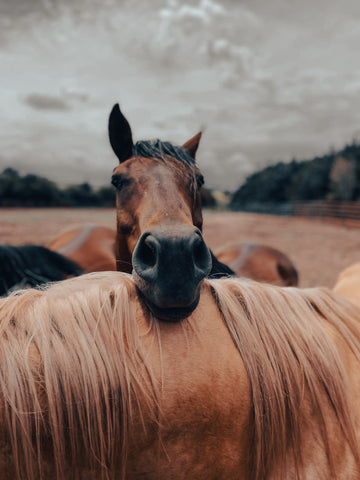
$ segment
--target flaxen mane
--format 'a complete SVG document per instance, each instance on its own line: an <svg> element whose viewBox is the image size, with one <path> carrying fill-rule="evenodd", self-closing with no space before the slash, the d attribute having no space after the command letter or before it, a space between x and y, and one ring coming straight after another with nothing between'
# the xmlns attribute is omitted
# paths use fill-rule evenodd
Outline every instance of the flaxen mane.
<svg viewBox="0 0 360 480"><path fill-rule="evenodd" d="M8 429L10 433L15 465L19 478L38 479L41 474L42 439L51 445L58 478L68 478L64 469L68 464L74 473L83 461L89 469L101 472L102 478L108 478L108 473L126 464L128 428L133 424L133 402L139 402L139 413L145 410L156 418L156 389L146 363L138 336L136 319L131 299L135 294L135 286L126 274L115 273L89 275L57 284L44 291L29 290L0 301L0 387L4 397ZM30 359L40 370L42 375L32 371ZM42 407L44 395L47 408Z"/></svg>
<svg viewBox="0 0 360 480"><path fill-rule="evenodd" d="M328 397L330 406L339 422L344 435L360 468L360 453L352 422L352 416L346 396L345 373L343 363L336 349L324 330L323 322L324 318L339 331L356 355L360 360L360 312L326 289L317 288L304 290L263 285L249 280L244 282L224 279L210 284L218 303L220 311L244 362L251 384L254 415L252 471L255 479L267 479L276 466L279 479L287 479L287 452L292 453L297 473L300 477L303 460L301 453L301 419L299 415L305 397L304 390L308 389L310 400L319 416L321 434L330 467L334 473L333 459L330 452L326 432L326 416L328 411L323 401L324 391Z"/></svg>
<svg viewBox="0 0 360 480"><path fill-rule="evenodd" d="M161 411L158 400L162 379L155 378L140 339L134 299L137 294L131 277L125 274L108 272L83 276L57 284L43 291L30 290L0 301L0 386L18 478L37 479L43 474L41 456L52 448L58 477L66 479L66 468L70 468L72 479L81 469L97 471L102 478L112 478L115 470L125 473L129 433L134 427L139 428L146 417L161 431ZM276 468L278 479L286 479L287 460L290 455L295 463L297 477L301 477L303 462L301 451L301 404L305 394L320 418L322 438L331 468L333 462L326 435L326 414L331 410L337 419L360 469L359 450L355 437L346 389L344 367L337 351L325 333L323 324L324 318L339 331L356 355L360 358L359 312L327 291L319 289L307 290L285 289L232 279L207 281L204 288L210 288L218 304L220 311L247 370L252 392L253 416L250 420L253 442L251 449L250 468L254 480L268 479ZM161 338L154 319L147 318L148 328L161 345ZM329 399L324 406L324 397Z"/></svg>

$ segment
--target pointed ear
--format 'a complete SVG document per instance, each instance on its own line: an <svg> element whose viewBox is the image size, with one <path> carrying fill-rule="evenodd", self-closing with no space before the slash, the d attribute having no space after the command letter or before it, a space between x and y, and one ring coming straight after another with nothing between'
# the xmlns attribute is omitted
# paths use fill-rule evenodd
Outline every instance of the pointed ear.
<svg viewBox="0 0 360 480"><path fill-rule="evenodd" d="M130 126L128 122L120 110L119 104L115 104L109 116L108 129L110 143L114 152L118 158L120 163L123 162L132 156L132 149L133 145L132 138L132 134Z"/></svg>
<svg viewBox="0 0 360 480"><path fill-rule="evenodd" d="M198 148L199 144L202 134L202 132L200 132L197 134L185 143L184 143L182 147L184 148L193 159L195 159L196 152Z"/></svg>

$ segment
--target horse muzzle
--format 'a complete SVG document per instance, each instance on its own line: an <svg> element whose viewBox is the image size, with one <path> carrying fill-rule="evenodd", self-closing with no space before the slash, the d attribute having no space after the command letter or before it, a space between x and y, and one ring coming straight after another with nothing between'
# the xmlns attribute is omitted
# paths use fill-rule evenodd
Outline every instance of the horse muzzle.
<svg viewBox="0 0 360 480"><path fill-rule="evenodd" d="M173 322L179 321L191 315L199 303L201 281L209 274L212 264L210 252L204 241L200 231L193 227L181 225L170 228L156 227L142 234L135 248L132 259L134 280L152 314L161 320Z"/></svg>

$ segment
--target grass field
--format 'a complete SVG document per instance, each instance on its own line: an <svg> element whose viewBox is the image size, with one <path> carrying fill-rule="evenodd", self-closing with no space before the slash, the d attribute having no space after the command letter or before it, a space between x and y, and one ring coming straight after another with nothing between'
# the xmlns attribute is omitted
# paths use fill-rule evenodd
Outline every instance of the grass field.
<svg viewBox="0 0 360 480"><path fill-rule="evenodd" d="M288 255L298 269L300 277L300 287L322 286L332 287L340 271L347 266L360 260L360 226L318 219L296 218L229 212L206 212L204 216L204 235L209 246L215 250L226 244L237 242L254 242L273 246ZM115 227L115 209L0 209L0 243L18 245L29 243L45 245L63 231L74 226L92 224Z"/></svg>

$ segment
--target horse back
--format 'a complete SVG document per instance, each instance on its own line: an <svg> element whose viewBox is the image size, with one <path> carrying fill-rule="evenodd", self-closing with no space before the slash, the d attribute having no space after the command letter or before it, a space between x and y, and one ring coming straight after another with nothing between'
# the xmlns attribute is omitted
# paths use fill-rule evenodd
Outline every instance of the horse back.
<svg viewBox="0 0 360 480"><path fill-rule="evenodd" d="M296 268L288 257L280 251L265 245L259 245L251 243L236 243L224 247L216 253L217 259L229 266L237 275L242 276L261 282L269 283L281 286L294 286L298 285L298 274Z"/></svg>
<svg viewBox="0 0 360 480"><path fill-rule="evenodd" d="M115 244L115 230L107 227L99 226L87 225L68 230L64 232L50 242L48 246L49 249L56 251L69 258L81 266L85 272L112 271L116 271Z"/></svg>

